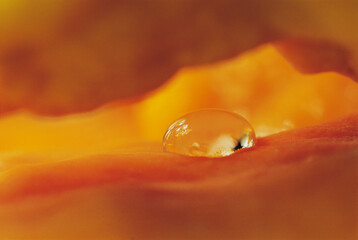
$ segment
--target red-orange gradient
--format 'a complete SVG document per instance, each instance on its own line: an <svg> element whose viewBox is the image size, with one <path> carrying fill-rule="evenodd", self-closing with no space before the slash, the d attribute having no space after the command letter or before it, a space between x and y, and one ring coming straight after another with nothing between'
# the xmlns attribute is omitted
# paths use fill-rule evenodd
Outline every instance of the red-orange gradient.
<svg viewBox="0 0 358 240"><path fill-rule="evenodd" d="M143 100L135 103L113 103L89 113L57 118L40 117L22 111L0 119L0 238L8 239L231 239L354 239L356 232L356 175L358 151L358 120L356 114L350 115L358 109L358 85L349 79L333 73L306 76L295 72L271 46L264 46L238 58L214 65L181 70L172 80ZM258 136L263 136L254 148L244 150L227 158L217 159L189 158L162 152L160 142L165 130L173 120L187 112L206 107L225 108L245 116L256 130ZM322 124L343 116L347 117L328 124ZM268 137L275 132L299 128ZM300 128L316 124L321 124L314 127Z"/></svg>

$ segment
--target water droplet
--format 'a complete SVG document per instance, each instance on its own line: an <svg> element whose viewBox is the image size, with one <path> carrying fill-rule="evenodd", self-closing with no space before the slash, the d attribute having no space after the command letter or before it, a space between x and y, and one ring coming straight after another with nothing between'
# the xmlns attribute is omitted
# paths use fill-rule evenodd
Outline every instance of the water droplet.
<svg viewBox="0 0 358 240"><path fill-rule="evenodd" d="M242 148L252 147L255 143L256 138L254 130L246 119L235 113L223 110L213 109L204 109L187 114L176 121L168 128L163 138L163 147L164 151L193 156L220 157L227 156Z"/></svg>

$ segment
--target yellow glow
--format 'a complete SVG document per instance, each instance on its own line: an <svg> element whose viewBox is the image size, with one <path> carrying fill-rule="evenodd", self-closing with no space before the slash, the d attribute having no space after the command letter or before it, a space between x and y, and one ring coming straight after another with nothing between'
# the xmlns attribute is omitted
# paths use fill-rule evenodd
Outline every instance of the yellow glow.
<svg viewBox="0 0 358 240"><path fill-rule="evenodd" d="M134 142L151 141L160 141L167 127L180 116L195 109L212 107L229 109L245 116L257 131L258 136L270 134L278 131L320 123L348 114L358 109L358 86L349 79L334 73L328 73L310 76L305 76L296 72L269 44L232 60L209 66L198 67L189 69L183 69L165 85L151 94L142 101L126 105L122 104L107 106L89 113L57 118L45 118L21 112L0 119L0 156L10 156L24 154L43 154L49 156L70 156L114 151L119 148ZM6 162L6 157L1 161Z"/></svg>

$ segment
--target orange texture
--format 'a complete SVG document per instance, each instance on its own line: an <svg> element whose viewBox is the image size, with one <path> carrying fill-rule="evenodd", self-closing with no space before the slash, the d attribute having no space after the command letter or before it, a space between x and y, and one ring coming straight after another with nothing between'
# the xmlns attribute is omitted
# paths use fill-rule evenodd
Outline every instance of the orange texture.
<svg viewBox="0 0 358 240"><path fill-rule="evenodd" d="M0 208L1 238L35 239L96 239L100 238L111 239L183 239L187 238L202 239L300 239L304 238L345 239L354 239L355 235L356 200L355 196L358 149L357 132L357 114L335 122L286 132L259 139L255 147L238 152L226 158L211 159L196 157L185 157L168 153L162 153L158 146L138 147L123 153L99 155L58 162L21 166L1 173Z"/></svg>
<svg viewBox="0 0 358 240"><path fill-rule="evenodd" d="M0 3L0 239L53 239L57 240L84 239L143 239L147 240L206 239L241 240L314 239L357 239L358 86L356 82L358 69L358 37L355 24L357 3L350 1L261 1L213 0L173 1L151 0L139 4L129 0L52 0L13 0ZM165 130L177 117L202 108L222 108L243 115L256 130L257 144L225 158L188 157L162 152L161 141ZM290 61L285 60L278 51Z"/></svg>

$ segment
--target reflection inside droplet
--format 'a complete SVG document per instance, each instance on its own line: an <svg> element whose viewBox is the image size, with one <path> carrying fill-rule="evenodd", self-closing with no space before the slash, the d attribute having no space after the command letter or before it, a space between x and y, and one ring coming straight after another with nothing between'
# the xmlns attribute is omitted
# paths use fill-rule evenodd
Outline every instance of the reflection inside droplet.
<svg viewBox="0 0 358 240"><path fill-rule="evenodd" d="M255 143L256 137L253 129L246 119L235 113L223 110L213 109L204 109L187 114L176 121L167 129L163 139L163 147L164 151L193 156L220 157L227 156L242 148L252 147Z"/></svg>

